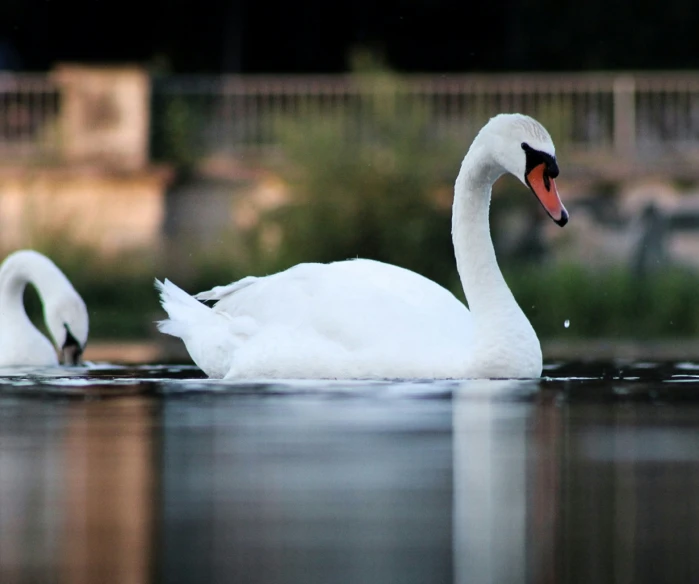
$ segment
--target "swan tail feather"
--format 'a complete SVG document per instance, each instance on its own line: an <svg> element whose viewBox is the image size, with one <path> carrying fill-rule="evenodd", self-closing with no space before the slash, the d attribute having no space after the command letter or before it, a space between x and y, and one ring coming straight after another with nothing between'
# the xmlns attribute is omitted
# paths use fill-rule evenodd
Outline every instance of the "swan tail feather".
<svg viewBox="0 0 699 584"><path fill-rule="evenodd" d="M210 315L211 309L200 302L166 278L163 283L156 279L155 286L160 294L160 303L170 318L157 322L158 329L163 333L182 338L190 327Z"/></svg>

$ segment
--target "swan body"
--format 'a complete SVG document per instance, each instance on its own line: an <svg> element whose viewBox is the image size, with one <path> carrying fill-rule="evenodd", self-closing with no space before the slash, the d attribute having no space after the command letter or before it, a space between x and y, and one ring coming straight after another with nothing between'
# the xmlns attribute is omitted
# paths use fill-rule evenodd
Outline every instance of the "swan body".
<svg viewBox="0 0 699 584"><path fill-rule="evenodd" d="M561 203L553 180L558 174L554 146L545 128L531 118L518 114L500 114L484 126L464 158L455 186L452 229L457 265L470 310L445 288L409 270L372 260L358 259L325 264L305 263L266 277L251 277L192 296L167 280L156 283L168 319L158 324L161 332L182 338L194 362L210 377L231 379L274 378L529 378L541 375L542 359L539 341L531 325L515 301L497 265L489 229L488 215L492 183L507 171L515 175L533 191L554 221L564 226L569 216ZM216 301L211 308L201 301Z"/></svg>
<svg viewBox="0 0 699 584"><path fill-rule="evenodd" d="M56 347L61 353L61 360L67 364L77 364L87 341L89 322L88 314L83 300L63 273L49 258L33 250L20 250L9 255L0 266L0 366L51 366L59 363ZM45 322L56 346L36 328L27 315L24 307L23 296L27 284L35 285L43 305Z"/></svg>

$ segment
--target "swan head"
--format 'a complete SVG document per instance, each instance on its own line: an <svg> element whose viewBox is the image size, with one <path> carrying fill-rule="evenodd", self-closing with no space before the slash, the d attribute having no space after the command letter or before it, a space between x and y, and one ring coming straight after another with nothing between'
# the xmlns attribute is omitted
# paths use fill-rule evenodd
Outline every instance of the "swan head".
<svg viewBox="0 0 699 584"><path fill-rule="evenodd" d="M79 365L87 340L89 327L89 319L86 307L81 297L75 290L71 290L72 294L67 292L46 304L45 309L45 318L47 327L59 350L61 363L67 365Z"/></svg>
<svg viewBox="0 0 699 584"><path fill-rule="evenodd" d="M495 162L505 171L514 175L532 191L552 220L561 226L566 224L569 216L559 197L555 180L559 173L553 142L547 130L536 119L520 114L501 114L492 118L483 128L477 138L481 141L487 141L488 148Z"/></svg>

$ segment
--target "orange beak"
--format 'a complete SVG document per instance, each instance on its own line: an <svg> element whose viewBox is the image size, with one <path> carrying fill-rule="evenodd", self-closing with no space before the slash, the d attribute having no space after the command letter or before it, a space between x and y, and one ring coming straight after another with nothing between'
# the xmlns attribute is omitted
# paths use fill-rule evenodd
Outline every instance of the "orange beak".
<svg viewBox="0 0 699 584"><path fill-rule="evenodd" d="M545 174L546 164L542 163L533 168L526 176L525 180L527 184L536 196L550 217L560 226L564 226L568 221L568 213L560 199L554 179L551 178Z"/></svg>

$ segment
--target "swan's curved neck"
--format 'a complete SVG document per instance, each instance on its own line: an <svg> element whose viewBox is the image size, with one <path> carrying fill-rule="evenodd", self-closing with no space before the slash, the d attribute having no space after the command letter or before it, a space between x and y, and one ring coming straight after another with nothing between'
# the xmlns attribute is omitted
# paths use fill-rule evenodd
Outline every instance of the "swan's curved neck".
<svg viewBox="0 0 699 584"><path fill-rule="evenodd" d="M477 139L466 156L456 181L453 211L452 228L457 266L464 290L474 322L474 347L469 359L468 374L477 377L538 377L541 372L541 351L538 339L529 321L515 300L498 266L490 233L489 212L492 185L504 172L501 166L494 162L487 149L481 147Z"/></svg>
<svg viewBox="0 0 699 584"><path fill-rule="evenodd" d="M521 312L503 277L497 262L490 232L489 213L492 185L504 172L500 166L493 162L485 149L474 143L463 161L455 186L452 221L452 231L457 267L471 312L477 317L496 311L500 313L507 311Z"/></svg>
<svg viewBox="0 0 699 584"><path fill-rule="evenodd" d="M28 317L24 307L23 296L26 286L31 283L37 290L46 311L46 298L62 291L66 283L65 277L52 263L42 256L28 252L18 252L7 258L0 269L0 326L12 330L20 330L29 328L36 329Z"/></svg>

